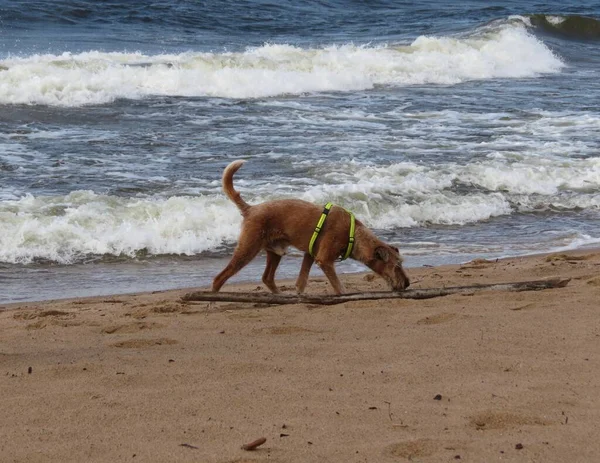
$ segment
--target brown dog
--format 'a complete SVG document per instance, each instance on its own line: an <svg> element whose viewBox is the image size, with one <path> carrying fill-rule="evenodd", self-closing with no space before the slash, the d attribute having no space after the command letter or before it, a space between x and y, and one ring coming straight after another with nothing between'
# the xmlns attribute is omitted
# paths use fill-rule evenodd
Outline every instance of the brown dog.
<svg viewBox="0 0 600 463"><path fill-rule="evenodd" d="M261 281L274 293L279 292L274 280L275 273L281 259L290 245L304 252L304 257L296 286L298 293L302 294L306 287L311 266L315 260L331 283L336 294L342 294L344 289L335 272L334 263L343 253L348 245L350 225L350 215L344 208L333 206L315 243L314 258L309 254L309 243L322 212L322 207L300 200L275 200L252 206L246 203L233 186L233 176L245 161L238 160L229 164L224 171L222 181L225 194L234 202L241 212L243 220L239 241L229 264L213 281L212 291L217 292L227 280L249 263L263 249L267 252L266 267ZM399 291L408 287L410 283L402 267L402 259L397 248L391 246L381 241L366 227L356 219L355 232L355 242L350 257L363 263L386 280L394 291Z"/></svg>

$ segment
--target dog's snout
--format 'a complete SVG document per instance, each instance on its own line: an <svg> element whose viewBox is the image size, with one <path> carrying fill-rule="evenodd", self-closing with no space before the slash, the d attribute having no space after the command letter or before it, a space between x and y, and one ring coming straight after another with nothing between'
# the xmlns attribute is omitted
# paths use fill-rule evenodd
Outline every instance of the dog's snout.
<svg viewBox="0 0 600 463"><path fill-rule="evenodd" d="M391 287L395 291L402 291L406 289L410 286L410 280L406 277L401 279L400 279L396 284Z"/></svg>
<svg viewBox="0 0 600 463"><path fill-rule="evenodd" d="M406 279L396 288L394 289L397 291L402 291L407 289L410 285L410 281L407 279Z"/></svg>

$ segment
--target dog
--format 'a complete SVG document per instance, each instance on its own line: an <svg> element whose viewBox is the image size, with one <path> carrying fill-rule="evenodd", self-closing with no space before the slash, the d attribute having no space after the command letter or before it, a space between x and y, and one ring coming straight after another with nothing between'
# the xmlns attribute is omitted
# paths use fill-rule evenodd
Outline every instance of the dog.
<svg viewBox="0 0 600 463"><path fill-rule="evenodd" d="M274 200L255 205L248 205L233 187L233 177L245 161L237 160L230 163L223 172L222 183L225 194L239 209L243 218L239 239L230 262L213 280L212 291L217 293L225 282L255 258L261 250L266 250L266 267L261 280L272 293L279 293L274 277L282 256L286 254L287 247L292 246L303 252L304 256L296 284L297 294L303 294L307 284L311 266L316 262L328 279L337 295L344 293L344 288L335 271L334 262L350 247L350 257L361 262L385 279L393 291L401 291L407 288L410 282L402 266L403 261L398 249L380 240L360 220L355 220L354 235L354 246L349 245L352 215L342 207L334 206L326 214L319 206L306 201L295 199ZM322 214L326 218L319 233L315 232L315 226L321 222Z"/></svg>

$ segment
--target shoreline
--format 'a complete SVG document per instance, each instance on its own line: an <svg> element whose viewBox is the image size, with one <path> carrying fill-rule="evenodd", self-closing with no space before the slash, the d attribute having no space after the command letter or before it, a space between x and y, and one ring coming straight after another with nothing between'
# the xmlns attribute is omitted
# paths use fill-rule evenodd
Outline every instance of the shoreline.
<svg viewBox="0 0 600 463"><path fill-rule="evenodd" d="M397 299L346 302L329 306L302 303L282 306L247 303L182 303L180 297L190 289L128 295L14 304L0 312L0 394L2 405L0 454L9 461L71 462L154 461L219 463L313 461L341 462L455 461L594 461L600 453L595 424L600 420L600 368L598 314L600 291L600 250L596 249L417 269L410 273L416 288L456 286L563 277L572 279L565 288L521 292L487 291L418 300ZM340 275L349 291L383 290L386 283L370 274ZM328 293L328 283L321 277L311 278L307 289L310 294ZM229 291L260 291L263 285L251 283L228 286ZM240 447L264 436L268 440L250 453ZM293 281L279 283L283 292L294 292Z"/></svg>
<svg viewBox="0 0 600 463"><path fill-rule="evenodd" d="M0 311L7 310L24 305L39 305L73 301L106 299L115 298L137 297L154 294L176 294L179 298L179 293L203 290L207 290L210 286L191 286L168 289L162 289L154 291L135 291L128 293L116 293L64 298L52 298L29 301L19 301L0 303ZM486 259L478 259L460 263L433 265L424 265L417 267L405 267L411 279L411 288L414 288L412 274L420 275L420 270L438 268L443 269L467 265L471 262L479 260L487 260L496 262L519 259L542 258L547 256L564 254L569 255L584 253L600 253L600 247L594 246L558 251L552 251ZM241 288L247 288L261 286L265 292L269 292L260 279L263 269L256 267L256 280L239 280L226 283L222 291L237 291ZM372 273L375 280L381 279L365 266L363 271L341 273L338 268L340 278L347 277L351 279L352 276L362 278ZM310 279L320 281L329 287L325 277L319 269L317 275L314 274L316 266L311 273ZM294 286L295 278L276 279L276 283L285 287ZM386 291L386 285L380 285L377 290ZM306 292L312 294L310 284Z"/></svg>

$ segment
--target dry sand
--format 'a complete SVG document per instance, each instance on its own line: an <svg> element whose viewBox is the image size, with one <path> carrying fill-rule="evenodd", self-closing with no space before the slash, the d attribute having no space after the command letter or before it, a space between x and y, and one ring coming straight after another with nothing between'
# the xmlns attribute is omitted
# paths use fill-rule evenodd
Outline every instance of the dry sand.
<svg viewBox="0 0 600 463"><path fill-rule="evenodd" d="M485 292L423 300L389 300L346 303L334 306L296 305L281 306L223 303L181 304L179 291L4 306L0 313L0 462L305 462L490 461L600 462L600 250L408 270L417 288L528 280L567 275L573 279L566 288L531 292ZM356 291L384 290L383 282L368 275L343 275L346 286ZM330 287L319 277L310 281L309 291L324 294ZM267 442L252 452L241 449L242 445L264 436ZM223 290L264 290L256 284L227 286ZM293 283L287 282L285 289L292 293Z"/></svg>

